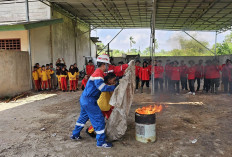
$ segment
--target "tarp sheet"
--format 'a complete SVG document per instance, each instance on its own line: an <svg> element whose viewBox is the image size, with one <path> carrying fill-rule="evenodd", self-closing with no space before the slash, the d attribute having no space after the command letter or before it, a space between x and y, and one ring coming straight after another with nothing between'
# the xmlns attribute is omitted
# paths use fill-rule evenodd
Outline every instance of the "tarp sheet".
<svg viewBox="0 0 232 157"><path fill-rule="evenodd" d="M135 88L135 63L133 60L129 62L128 67L125 72L124 77L120 80L119 84L115 90L110 100L110 104L115 107L110 116L110 117L106 123L106 133L108 140L112 141L113 140L117 140L122 137L125 133L127 129L127 120L133 99Z"/></svg>

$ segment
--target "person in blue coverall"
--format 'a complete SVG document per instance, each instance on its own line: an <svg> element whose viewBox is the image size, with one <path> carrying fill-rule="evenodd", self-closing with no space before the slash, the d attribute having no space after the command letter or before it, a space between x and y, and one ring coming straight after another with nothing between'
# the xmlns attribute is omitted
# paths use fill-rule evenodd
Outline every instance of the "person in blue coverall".
<svg viewBox="0 0 232 157"><path fill-rule="evenodd" d="M82 139L81 138L80 133L82 129L83 129L86 122L90 119L90 121L96 133L97 147L110 148L112 147L112 143L107 142L105 141L106 137L105 132L105 122L104 117L97 103L97 101L102 91L103 92L107 92L114 91L115 87L114 85L109 86L104 83L104 73L107 69L107 65L110 64L108 55L101 55L97 57L97 63L98 67L89 79L83 92L80 98L80 102L81 110L80 115L76 123L75 128L72 133L71 139L76 140Z"/></svg>

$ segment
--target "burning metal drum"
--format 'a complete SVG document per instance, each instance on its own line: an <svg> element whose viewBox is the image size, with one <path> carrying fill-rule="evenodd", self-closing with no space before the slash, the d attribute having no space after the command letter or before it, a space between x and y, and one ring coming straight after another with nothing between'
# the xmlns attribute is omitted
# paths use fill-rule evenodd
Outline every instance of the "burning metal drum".
<svg viewBox="0 0 232 157"><path fill-rule="evenodd" d="M156 117L155 113L153 114L140 114L135 112L135 124L136 136L136 140L144 143L155 142L156 140Z"/></svg>
<svg viewBox="0 0 232 157"><path fill-rule="evenodd" d="M135 114L135 124L136 136L136 140L144 143L155 142L156 140L156 112L160 112L162 110L162 106L161 105L159 106L154 105L154 106L151 105L149 106L136 109Z"/></svg>

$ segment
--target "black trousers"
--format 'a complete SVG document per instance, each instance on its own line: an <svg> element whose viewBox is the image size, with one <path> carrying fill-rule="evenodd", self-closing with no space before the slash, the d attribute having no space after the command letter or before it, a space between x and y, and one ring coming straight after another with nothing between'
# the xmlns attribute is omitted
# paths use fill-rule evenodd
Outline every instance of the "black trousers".
<svg viewBox="0 0 232 157"><path fill-rule="evenodd" d="M203 90L206 90L206 78L204 78Z"/></svg>
<svg viewBox="0 0 232 157"><path fill-rule="evenodd" d="M222 80L224 87L224 92L227 93L228 91L229 82L229 78L223 77Z"/></svg>
<svg viewBox="0 0 232 157"><path fill-rule="evenodd" d="M201 82L201 79L199 78L195 78L195 79L197 82L197 91L199 91Z"/></svg>
<svg viewBox="0 0 232 157"><path fill-rule="evenodd" d="M139 83L140 82L140 78L136 76L136 89L138 89Z"/></svg>
<svg viewBox="0 0 232 157"><path fill-rule="evenodd" d="M155 87L154 85L155 91L156 92L158 92L158 84L160 87L160 91L163 91L163 78L155 78L154 83L155 81Z"/></svg>
<svg viewBox="0 0 232 157"><path fill-rule="evenodd" d="M187 77L181 77L181 83L182 91L183 89L188 90L187 85Z"/></svg>
<svg viewBox="0 0 232 157"><path fill-rule="evenodd" d="M189 84L190 92L194 93L195 91L195 87L194 86L195 80L193 78L192 80L188 80L189 82Z"/></svg>
<svg viewBox="0 0 232 157"><path fill-rule="evenodd" d="M210 89L211 83L211 79L205 79L205 89L207 93Z"/></svg>
<svg viewBox="0 0 232 157"><path fill-rule="evenodd" d="M215 92L216 90L216 93L220 84L220 79L218 78L214 78L213 80L212 78L210 84L211 88L210 86L211 90L212 93ZM214 90L215 90L215 91L214 91Z"/></svg>
<svg viewBox="0 0 232 157"><path fill-rule="evenodd" d="M142 86L142 89L144 85L146 82L146 87L149 87L149 80L142 80L141 88Z"/></svg>
<svg viewBox="0 0 232 157"><path fill-rule="evenodd" d="M171 79L167 76L165 76L165 81L164 79L165 83L165 89L168 89L168 84L170 80Z"/></svg>
<svg viewBox="0 0 232 157"><path fill-rule="evenodd" d="M180 91L180 81L178 80L174 80L170 81L172 82L172 92L177 93L181 92Z"/></svg>
<svg viewBox="0 0 232 157"><path fill-rule="evenodd" d="M168 90L171 91L173 86L172 83L172 81L169 77L168 80Z"/></svg>

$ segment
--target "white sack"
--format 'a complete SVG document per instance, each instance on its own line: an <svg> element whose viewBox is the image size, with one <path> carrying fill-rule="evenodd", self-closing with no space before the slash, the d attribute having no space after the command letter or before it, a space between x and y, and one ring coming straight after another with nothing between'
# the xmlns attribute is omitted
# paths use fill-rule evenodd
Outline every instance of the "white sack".
<svg viewBox="0 0 232 157"><path fill-rule="evenodd" d="M108 140L116 140L122 137L125 133L127 129L127 119L133 99L135 87L135 63L132 59L132 61L130 61L128 65L129 65L125 72L125 76L121 79L119 84L115 90L110 100L110 104L115 107L110 116L110 117L106 123L106 134L108 138Z"/></svg>

